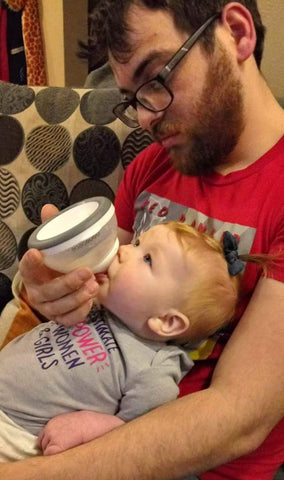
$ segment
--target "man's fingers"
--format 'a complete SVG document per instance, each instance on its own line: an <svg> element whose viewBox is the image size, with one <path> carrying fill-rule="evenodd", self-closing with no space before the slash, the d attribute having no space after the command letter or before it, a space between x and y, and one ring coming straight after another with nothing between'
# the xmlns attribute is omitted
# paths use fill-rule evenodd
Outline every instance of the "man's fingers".
<svg viewBox="0 0 284 480"><path fill-rule="evenodd" d="M32 283L43 284L46 280L50 280L51 276L50 271L43 263L42 255L39 250L33 249L29 249L23 256L20 262L19 266L19 270L22 277L25 283Z"/></svg>
<svg viewBox="0 0 284 480"><path fill-rule="evenodd" d="M98 285L91 270L85 267L84 269L73 271L67 274L62 275L52 279L47 283L44 286L41 290L41 302L58 302L57 311L60 313L65 310L66 311L71 310L78 304L82 303L86 300L95 296L98 289Z"/></svg>
<svg viewBox="0 0 284 480"><path fill-rule="evenodd" d="M95 291L97 291L97 283L93 274L89 268L83 268L75 270L67 274L63 275L49 269L43 262L42 254L37 249L30 249L24 255L19 265L19 270L25 284L26 288L38 287L44 285L46 287L41 289L41 301L53 301L76 291L80 289L85 283L85 289L91 294Z"/></svg>
<svg viewBox="0 0 284 480"><path fill-rule="evenodd" d="M46 317L66 326L70 326L75 324L79 321L85 320L92 306L94 298L97 294L98 286L96 283L93 287L88 288L85 284L79 289L67 295L63 296L51 301L45 301L41 303L41 313Z"/></svg>
<svg viewBox="0 0 284 480"><path fill-rule="evenodd" d="M55 205L51 204L47 204L43 206L41 212L41 218L42 222L43 222L51 218L56 215L59 211L57 207Z"/></svg>
<svg viewBox="0 0 284 480"><path fill-rule="evenodd" d="M22 276L25 288L25 296L29 304L43 316L47 319L56 321L66 326L71 326L76 324L77 322L85 320L92 306L94 298L97 294L99 286L92 271L88 268L80 268L67 274L60 274L51 270L44 265L41 253L37 250L31 248L23 257L20 263L19 269Z"/></svg>
<svg viewBox="0 0 284 480"><path fill-rule="evenodd" d="M73 310L69 312L62 315L56 315L52 317L52 320L56 321L57 323L69 328L76 325L78 323L85 321L91 309L93 304L93 300L89 298L89 300L82 304L80 306Z"/></svg>

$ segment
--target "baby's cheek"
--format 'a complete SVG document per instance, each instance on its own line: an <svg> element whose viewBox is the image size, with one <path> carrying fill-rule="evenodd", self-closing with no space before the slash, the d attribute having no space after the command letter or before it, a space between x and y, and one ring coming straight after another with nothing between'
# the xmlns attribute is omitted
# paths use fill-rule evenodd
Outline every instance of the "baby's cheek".
<svg viewBox="0 0 284 480"><path fill-rule="evenodd" d="M116 280L117 286L123 294L123 291L134 291L138 289L141 282L139 276L138 276L136 271L131 270L131 271L126 272L128 271L123 272L118 276Z"/></svg>
<svg viewBox="0 0 284 480"><path fill-rule="evenodd" d="M135 301L139 300L145 288L145 286L142 278L140 278L140 272L136 269L125 269L120 270L115 277L112 282L110 292L110 297L111 302L115 302L117 307L118 304L128 305Z"/></svg>

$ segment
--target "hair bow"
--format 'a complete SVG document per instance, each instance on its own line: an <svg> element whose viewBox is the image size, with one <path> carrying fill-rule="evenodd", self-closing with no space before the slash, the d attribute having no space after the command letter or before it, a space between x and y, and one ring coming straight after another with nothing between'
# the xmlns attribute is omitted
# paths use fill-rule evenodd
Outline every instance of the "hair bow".
<svg viewBox="0 0 284 480"><path fill-rule="evenodd" d="M223 250L225 258L228 264L228 269L229 273L233 276L237 275L243 271L244 267L244 263L239 259L238 248L238 244L236 239L229 231L225 231L223 238Z"/></svg>

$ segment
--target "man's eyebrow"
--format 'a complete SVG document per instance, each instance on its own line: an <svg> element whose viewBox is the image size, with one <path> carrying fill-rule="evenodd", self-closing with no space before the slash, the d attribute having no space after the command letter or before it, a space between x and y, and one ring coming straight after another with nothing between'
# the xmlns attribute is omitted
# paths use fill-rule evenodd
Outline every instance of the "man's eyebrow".
<svg viewBox="0 0 284 480"><path fill-rule="evenodd" d="M153 59L157 57L157 51L153 51L148 54L148 55L136 68L133 74L132 78L133 82L137 81L143 74L148 65L150 64Z"/></svg>
<svg viewBox="0 0 284 480"><path fill-rule="evenodd" d="M132 81L134 84L137 83L142 76L144 72L148 66L154 59L159 59L159 60L164 58L166 62L167 57L172 53L167 50L152 50L147 56L146 58L142 60L138 66L136 68L132 76ZM133 94L133 92L126 88L119 88L120 92L122 95Z"/></svg>
<svg viewBox="0 0 284 480"><path fill-rule="evenodd" d="M151 50L153 51L149 52L146 58L142 60L142 61L136 68L134 72L132 77L132 81L135 82L140 79L146 69L151 62L155 59L155 60L163 58L167 58L170 52L167 50Z"/></svg>

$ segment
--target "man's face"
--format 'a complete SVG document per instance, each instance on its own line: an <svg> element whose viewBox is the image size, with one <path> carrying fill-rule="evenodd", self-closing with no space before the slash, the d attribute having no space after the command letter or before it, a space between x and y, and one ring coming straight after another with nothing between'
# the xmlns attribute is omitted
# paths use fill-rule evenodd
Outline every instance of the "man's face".
<svg viewBox="0 0 284 480"><path fill-rule="evenodd" d="M212 56L205 55L198 42L169 76L167 85L174 94L174 99L167 111L156 113L150 112L138 105L138 117L141 127L150 131L156 141L162 144L168 151L176 169L185 175L201 175L209 173L228 162L228 155L233 151L243 130L243 103L241 83L236 77L231 61L226 51L218 43ZM126 63L119 63L110 54L110 60L118 85L126 96L131 98L139 86L157 75L186 39L189 34L177 30L169 13L160 10L154 11L132 5L128 15L128 22L133 30L129 35L129 39L134 48L132 54Z"/></svg>

